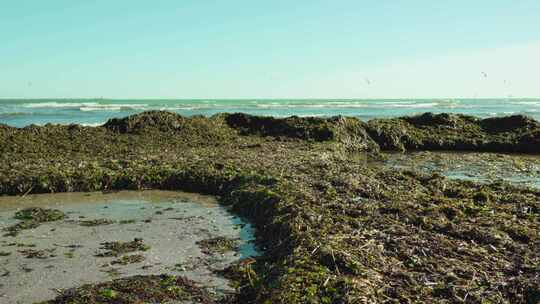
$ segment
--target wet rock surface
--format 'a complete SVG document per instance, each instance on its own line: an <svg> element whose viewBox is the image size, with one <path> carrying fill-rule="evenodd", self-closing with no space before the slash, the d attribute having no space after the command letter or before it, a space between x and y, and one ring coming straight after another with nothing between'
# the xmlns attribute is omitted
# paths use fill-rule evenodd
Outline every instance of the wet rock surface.
<svg viewBox="0 0 540 304"><path fill-rule="evenodd" d="M37 193L80 191L112 191L116 189L158 189L181 190L216 195L234 212L247 218L256 228L257 241L264 251L261 257L242 260L225 271L227 277L235 279L235 303L536 303L540 297L540 241L539 230L540 194L537 189L520 187L503 181L483 183L449 179L438 173L424 172L415 168L399 170L382 166L370 166L370 159L380 157L379 150L433 150L511 152L539 153L538 123L521 116L492 121L451 114L426 114L415 117L371 120L366 124L352 118L334 118L315 120L296 118L277 121L240 115L234 123L226 121L230 114L184 121L185 126L171 133L169 121L161 129L160 113L146 113L129 117L133 121L146 121L145 116L156 117L150 127L142 127L141 132L122 132L108 128L75 128L52 126L0 130L0 187L0 193L14 195ZM332 137L311 137L318 128L331 131ZM132 236L121 241L134 241Z"/></svg>

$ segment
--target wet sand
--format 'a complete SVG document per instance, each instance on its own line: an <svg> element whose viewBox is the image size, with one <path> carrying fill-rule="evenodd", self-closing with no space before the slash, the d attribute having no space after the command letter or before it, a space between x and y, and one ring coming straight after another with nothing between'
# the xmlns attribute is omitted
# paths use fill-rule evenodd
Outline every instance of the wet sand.
<svg viewBox="0 0 540 304"><path fill-rule="evenodd" d="M15 237L4 236L0 237L0 303L29 303L51 299L57 294L57 290L129 276L167 273L181 275L200 283L214 292L220 294L232 291L226 280L214 274L212 269L222 269L238 259L257 254L252 244L252 229L237 217L231 215L211 197L174 192L155 191L121 192L109 194L94 193L86 194L78 193L28 196L23 198L0 197L0 230L18 222L12 217L18 209L30 207L55 208L68 214L65 220L43 223L37 228L23 231ZM140 239L151 248L145 251L136 251L113 257L98 257L107 250L100 249L101 243L114 241L129 242L136 238ZM239 239L239 250L218 254L204 254L197 242L215 237ZM143 261L125 265L114 263L124 256L139 255ZM96 226L81 226L81 221L104 219L114 222ZM33 254L38 256L29 258Z"/></svg>

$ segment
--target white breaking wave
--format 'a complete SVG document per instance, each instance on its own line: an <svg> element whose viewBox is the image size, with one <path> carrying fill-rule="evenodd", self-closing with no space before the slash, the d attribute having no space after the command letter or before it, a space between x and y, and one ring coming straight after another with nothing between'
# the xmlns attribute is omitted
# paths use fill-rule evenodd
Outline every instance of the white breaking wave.
<svg viewBox="0 0 540 304"><path fill-rule="evenodd" d="M412 102L406 103L399 103L395 103L381 104L377 106L383 107L394 108L432 108L437 107L442 105L439 103L434 102L428 103L410 103Z"/></svg>
<svg viewBox="0 0 540 304"><path fill-rule="evenodd" d="M392 101L390 102L373 103L367 102L335 102L313 103L291 104L273 103L257 104L256 107L261 108L279 109L300 108L326 108L330 109L335 108L434 108L438 107L445 108L453 108L461 106L458 102L447 101L435 102L422 102L400 101Z"/></svg>
<svg viewBox="0 0 540 304"><path fill-rule="evenodd" d="M79 107L79 110L84 112L99 111L112 111L133 110L142 110L149 109L149 106L146 104L110 104L110 105L88 106L83 107Z"/></svg>
<svg viewBox="0 0 540 304"><path fill-rule="evenodd" d="M97 123L81 123L82 126L89 127L96 127L101 126L106 123L104 122L99 122Z"/></svg>
<svg viewBox="0 0 540 304"><path fill-rule="evenodd" d="M519 105L536 106L534 107L539 106L540 108L540 101L513 101L515 102L509 102L512 104Z"/></svg>
<svg viewBox="0 0 540 304"><path fill-rule="evenodd" d="M31 103L23 104L22 107L39 109L50 108L78 109L81 111L108 111L131 110L144 110L150 106L147 104L101 104L97 102L81 102L77 103L71 102L44 102L40 103Z"/></svg>
<svg viewBox="0 0 540 304"><path fill-rule="evenodd" d="M99 106L99 104L95 102L70 103L58 102L43 102L39 103L31 103L23 104L22 107L29 108L76 108L88 106Z"/></svg>
<svg viewBox="0 0 540 304"><path fill-rule="evenodd" d="M259 108L263 108L286 109L290 108L294 109L295 108L363 108L371 106L367 103L357 102L339 102L309 103L280 103L274 102L272 103L266 103L256 104L255 107Z"/></svg>

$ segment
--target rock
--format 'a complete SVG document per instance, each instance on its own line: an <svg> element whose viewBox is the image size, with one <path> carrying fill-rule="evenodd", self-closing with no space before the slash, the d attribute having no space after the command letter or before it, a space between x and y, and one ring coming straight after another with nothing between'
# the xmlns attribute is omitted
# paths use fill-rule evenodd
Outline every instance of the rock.
<svg viewBox="0 0 540 304"><path fill-rule="evenodd" d="M496 117L483 119L480 123L481 127L487 132L494 133L507 132L511 132L518 129L531 129L540 127L539 123L533 119L529 117L522 115L514 115L512 116L500 117Z"/></svg>
<svg viewBox="0 0 540 304"><path fill-rule="evenodd" d="M185 118L175 113L163 111L150 111L122 118L115 118L111 119L104 124L104 127L112 131L123 133L139 133L147 129L156 129L165 132L178 130L184 122Z"/></svg>

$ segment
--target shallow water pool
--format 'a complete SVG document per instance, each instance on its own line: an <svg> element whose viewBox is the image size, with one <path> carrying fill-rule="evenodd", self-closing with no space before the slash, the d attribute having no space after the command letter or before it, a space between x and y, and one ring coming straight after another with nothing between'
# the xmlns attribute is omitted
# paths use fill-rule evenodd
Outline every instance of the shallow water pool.
<svg viewBox="0 0 540 304"><path fill-rule="evenodd" d="M17 236L0 236L0 303L30 303L54 298L58 291L88 283L95 283L134 275L167 274L182 275L199 283L218 295L233 291L225 279L214 274L213 270L221 269L242 258L258 255L253 243L253 230L251 226L231 214L212 197L175 192L155 191L137 192L38 195L22 198L0 197L0 231L18 222L14 217L15 211L29 207L55 208L67 214L64 220L42 223L38 228L22 230ZM224 252L212 252L203 246L205 240L220 238L236 241L236 249ZM109 246L115 242L143 244L137 250L111 255Z"/></svg>
<svg viewBox="0 0 540 304"><path fill-rule="evenodd" d="M507 154L485 153L460 152L415 152L411 153L389 153L384 155L388 158L384 163L385 167L412 170L417 170L429 173L439 173L453 179L469 180L486 183L489 183L502 180L517 185L540 188L540 155L534 155Z"/></svg>

